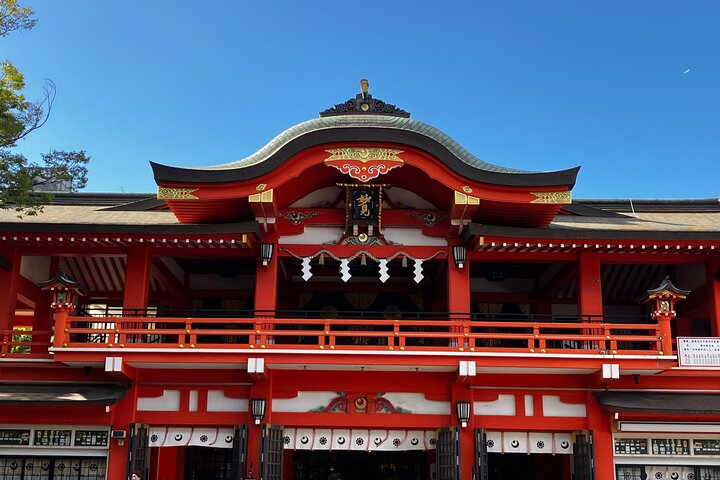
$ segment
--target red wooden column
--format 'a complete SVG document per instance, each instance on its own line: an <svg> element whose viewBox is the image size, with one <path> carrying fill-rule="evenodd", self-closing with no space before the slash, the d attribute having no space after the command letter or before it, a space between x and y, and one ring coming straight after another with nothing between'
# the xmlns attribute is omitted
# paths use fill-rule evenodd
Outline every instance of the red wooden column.
<svg viewBox="0 0 720 480"><path fill-rule="evenodd" d="M51 317L51 311L49 306L49 302L44 302L35 307L32 326L33 334L32 338L33 344L31 347L31 353L46 353L50 343Z"/></svg>
<svg viewBox="0 0 720 480"><path fill-rule="evenodd" d="M472 391L459 380L452 386L451 416L453 420L451 424L458 427L460 431L460 479L471 479L473 474L473 470L475 459L475 438L474 431L475 427L472 395ZM469 421L465 427L461 425L457 417L456 410L456 401L470 401L471 407Z"/></svg>
<svg viewBox="0 0 720 480"><path fill-rule="evenodd" d="M130 426L134 420L136 401L137 403L137 385L132 385L123 399L119 402L111 407L111 430L124 430L126 433L126 438L121 442L114 439L110 439L109 451L107 467L107 480L128 480L127 472L129 456Z"/></svg>
<svg viewBox="0 0 720 480"><path fill-rule="evenodd" d="M278 265L279 259L277 243L275 241L273 249L273 257L267 265L262 265L262 262L258 259L256 271L256 280L254 301L256 329L267 330L271 328L271 324L262 324L262 317L269 318L273 318L277 305ZM273 339L264 334L257 338L255 343L259 343L263 345L273 343ZM269 239L263 243L273 243Z"/></svg>
<svg viewBox="0 0 720 480"><path fill-rule="evenodd" d="M449 247L447 264L448 272L448 289L447 293L448 297L447 303L449 311L451 315L451 320L463 320L469 323L470 317L470 305L471 301L470 284L470 266L469 261L466 261L462 268L458 267L453 259L451 251L452 247ZM463 348L469 346L460 342L459 346ZM451 346L458 346L458 344L451 340ZM462 335L462 331L457 332Z"/></svg>
<svg viewBox="0 0 720 480"><path fill-rule="evenodd" d="M720 254L713 254L711 256L707 271L708 297L708 314L710 319L712 336L716 337L720 337Z"/></svg>
<svg viewBox="0 0 720 480"><path fill-rule="evenodd" d="M262 435L262 430L265 424L272 424L272 372L268 372L266 377L258 380L250 387L250 395L248 399L248 410L246 423L248 427L247 436L247 463L246 467L245 478L251 478L250 474L252 469L252 478L259 478L260 466L260 455ZM266 399L266 406L265 415L260 424L255 424L252 414L252 398L262 398Z"/></svg>
<svg viewBox="0 0 720 480"><path fill-rule="evenodd" d="M0 256L10 264L7 270L0 267L0 332L12 329L14 323L19 282L20 278L20 270L21 256L17 246L8 246L10 247L0 248Z"/></svg>
<svg viewBox="0 0 720 480"><path fill-rule="evenodd" d="M612 480L615 476L613 460L614 451L613 446L612 435L610 427L610 413L602 408L591 392L587 392L587 411L588 427L593 433L594 455L595 477L598 480Z"/></svg>
<svg viewBox="0 0 720 480"><path fill-rule="evenodd" d="M125 285L123 299L123 307L133 309L143 309L147 307L148 302L151 271L151 256L148 248L143 246L129 246L127 254L127 264L125 278Z"/></svg>
<svg viewBox="0 0 720 480"><path fill-rule="evenodd" d="M274 311L276 307L277 291L278 253L278 246L275 242L273 257L267 266L258 261L256 272L256 284L254 304L256 310L267 310Z"/></svg>
<svg viewBox="0 0 720 480"><path fill-rule="evenodd" d="M603 313L601 274L599 253L580 253L578 257L579 282L578 299L578 314L583 315L601 316Z"/></svg>
<svg viewBox="0 0 720 480"><path fill-rule="evenodd" d="M578 260L578 314L587 318L581 318L580 322L598 323L602 322L603 309L601 276L601 272L599 254L588 252L579 253ZM600 333L596 329L588 328L582 333L589 334L595 334ZM600 346L591 341L586 348L600 348Z"/></svg>

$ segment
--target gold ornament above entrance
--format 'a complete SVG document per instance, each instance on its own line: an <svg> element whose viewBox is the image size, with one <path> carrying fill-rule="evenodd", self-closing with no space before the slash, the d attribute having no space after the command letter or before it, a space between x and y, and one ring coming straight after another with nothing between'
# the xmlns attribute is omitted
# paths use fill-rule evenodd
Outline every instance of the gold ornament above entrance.
<svg viewBox="0 0 720 480"><path fill-rule="evenodd" d="M348 175L354 179L364 183L368 182L391 170L402 166L404 162L398 155L404 151L395 149L383 148L351 147L325 150L331 155L325 160L325 164L333 167Z"/></svg>

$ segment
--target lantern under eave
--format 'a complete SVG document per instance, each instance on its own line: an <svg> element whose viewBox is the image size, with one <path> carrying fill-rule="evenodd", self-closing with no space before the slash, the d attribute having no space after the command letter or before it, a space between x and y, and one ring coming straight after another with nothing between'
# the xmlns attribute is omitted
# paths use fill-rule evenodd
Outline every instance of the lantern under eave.
<svg viewBox="0 0 720 480"><path fill-rule="evenodd" d="M42 282L36 284L43 290L49 290L52 294L52 301L50 307L54 310L73 310L77 305L79 297L87 295L84 287L61 270L60 269L52 279Z"/></svg>
<svg viewBox="0 0 720 480"><path fill-rule="evenodd" d="M657 288L648 291L639 301L643 304L653 302L650 316L654 319L661 317L673 318L676 316L675 303L686 298L690 291L682 290L676 287L669 278L667 275Z"/></svg>

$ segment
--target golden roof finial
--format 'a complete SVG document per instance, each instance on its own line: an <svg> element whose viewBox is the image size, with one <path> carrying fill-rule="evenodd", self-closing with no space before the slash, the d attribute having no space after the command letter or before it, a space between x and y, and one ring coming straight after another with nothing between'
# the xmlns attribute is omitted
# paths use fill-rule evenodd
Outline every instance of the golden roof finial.
<svg viewBox="0 0 720 480"><path fill-rule="evenodd" d="M369 83L367 79L361 79L360 83L362 94L363 99L365 99L368 92L369 87Z"/></svg>

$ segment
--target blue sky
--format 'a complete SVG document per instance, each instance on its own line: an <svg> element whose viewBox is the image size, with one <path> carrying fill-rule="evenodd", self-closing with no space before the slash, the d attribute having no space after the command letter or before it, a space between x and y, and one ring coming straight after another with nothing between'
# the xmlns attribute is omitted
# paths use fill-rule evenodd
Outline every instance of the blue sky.
<svg viewBox="0 0 720 480"><path fill-rule="evenodd" d="M318 112L357 94L361 77L370 79L370 94L411 112L412 117L443 130L475 155L491 163L528 170L555 170L581 165L575 198L719 198L720 192L720 2L713 0L499 1L243 1L123 0L24 0L23 4L34 7L39 23L35 29L0 39L0 57L12 60L26 75L28 97L39 98L45 77L57 83L57 97L49 123L20 143L19 150L32 159L51 149L85 149L92 157L88 192L152 192L156 189L148 161L178 166L197 166L224 163L248 156L291 125L316 117Z"/></svg>

